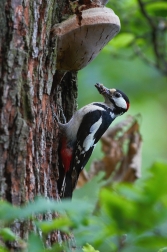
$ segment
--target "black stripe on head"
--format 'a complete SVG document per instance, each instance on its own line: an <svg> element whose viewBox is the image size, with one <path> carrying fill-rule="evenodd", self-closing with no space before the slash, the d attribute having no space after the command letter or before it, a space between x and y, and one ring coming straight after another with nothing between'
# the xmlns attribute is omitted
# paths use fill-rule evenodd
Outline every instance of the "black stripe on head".
<svg viewBox="0 0 167 252"><path fill-rule="evenodd" d="M126 94L121 91L122 90L116 89L116 91L118 91L129 105L130 103L129 98L125 95Z"/></svg>
<svg viewBox="0 0 167 252"><path fill-rule="evenodd" d="M103 104L101 104L97 102L93 103L93 105L95 105L109 111L112 112L112 110L107 106Z"/></svg>
<svg viewBox="0 0 167 252"><path fill-rule="evenodd" d="M116 88L114 93L113 91L113 96L111 96L110 100L114 105L114 107L113 112L117 115L121 115L125 113L129 109L129 105L130 105L129 99L121 90L117 89ZM118 106L116 100L117 99L119 99L119 96L116 95L119 94L123 97L122 98L126 104L126 108Z"/></svg>

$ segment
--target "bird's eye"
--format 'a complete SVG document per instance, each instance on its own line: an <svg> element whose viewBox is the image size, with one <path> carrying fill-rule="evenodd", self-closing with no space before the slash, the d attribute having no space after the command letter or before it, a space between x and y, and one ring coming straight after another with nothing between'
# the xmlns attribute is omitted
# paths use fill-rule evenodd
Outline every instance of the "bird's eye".
<svg viewBox="0 0 167 252"><path fill-rule="evenodd" d="M118 98L122 95L121 94L117 92L113 95L117 98Z"/></svg>

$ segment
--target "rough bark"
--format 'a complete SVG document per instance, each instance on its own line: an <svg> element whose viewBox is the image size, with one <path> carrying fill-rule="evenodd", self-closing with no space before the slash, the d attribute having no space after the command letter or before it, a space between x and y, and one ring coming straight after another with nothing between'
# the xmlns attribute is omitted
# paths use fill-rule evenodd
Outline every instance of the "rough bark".
<svg viewBox="0 0 167 252"><path fill-rule="evenodd" d="M68 120L76 108L77 89L76 80L76 73L70 72L65 74L57 70L55 75L56 47L56 41L50 37L50 30L53 25L67 18L70 12L68 1L62 0L0 0L0 18L1 22L0 33L0 197L7 200L13 204L18 206L34 199L35 195L43 195L43 196L56 199L58 197L57 192L58 164L57 150L58 146L58 133L52 115L51 105L58 111L62 107ZM16 222L13 226L13 230L22 238L26 238L31 225L26 222ZM17 247L17 244L12 244L13 248ZM54 240L58 239L55 234Z"/></svg>

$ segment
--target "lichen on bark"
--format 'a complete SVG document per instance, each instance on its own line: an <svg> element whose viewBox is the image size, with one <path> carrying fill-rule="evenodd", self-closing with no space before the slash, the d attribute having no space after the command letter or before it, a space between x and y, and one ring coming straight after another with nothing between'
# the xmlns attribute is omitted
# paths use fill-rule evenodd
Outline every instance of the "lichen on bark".
<svg viewBox="0 0 167 252"><path fill-rule="evenodd" d="M55 105L55 110L59 110L58 103L64 110L64 112L69 120L76 108L77 89L76 80L76 73L67 73L63 80L55 84L57 87L61 87L59 91L61 100L54 89L54 100L51 92L53 84L55 80L54 76L56 71L56 38L51 38L50 33L51 28L55 22L59 22L68 17L69 13L68 1L42 0L44 1L32 0L3 0L0 4L0 17L1 21L0 36L0 134L0 197L7 200L13 204L19 206L33 200L38 194L50 198L57 199L58 159L57 155L58 141L58 132L52 114L51 105ZM26 238L29 232L32 228L31 222L24 222L16 221L12 226L12 230L22 238ZM9 244L13 249L17 248L18 244ZM48 240L48 245L52 242Z"/></svg>

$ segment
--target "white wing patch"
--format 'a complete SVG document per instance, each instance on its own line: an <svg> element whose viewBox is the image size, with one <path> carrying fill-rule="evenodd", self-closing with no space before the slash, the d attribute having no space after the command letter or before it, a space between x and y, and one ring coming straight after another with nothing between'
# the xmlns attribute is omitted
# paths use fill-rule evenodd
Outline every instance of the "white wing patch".
<svg viewBox="0 0 167 252"><path fill-rule="evenodd" d="M90 129L90 133L85 139L83 143L84 152L81 153L87 152L94 144L94 140L95 142L94 136L97 131L102 123L102 117L100 117L98 121L92 125Z"/></svg>
<svg viewBox="0 0 167 252"><path fill-rule="evenodd" d="M124 109L127 109L127 104L123 97L116 98L114 97L113 99L116 105L117 106Z"/></svg>
<svg viewBox="0 0 167 252"><path fill-rule="evenodd" d="M78 130L82 121L83 117L89 112L92 112L97 110L98 108L98 111L105 111L105 109L96 105L95 106L92 102L92 104L90 104L82 108L75 113L71 119L67 124L63 125L64 126L69 139L76 140L76 132L78 132ZM98 103L103 105L105 105L102 103Z"/></svg>
<svg viewBox="0 0 167 252"><path fill-rule="evenodd" d="M115 114L112 112L110 112L110 115L113 120L115 118Z"/></svg>

